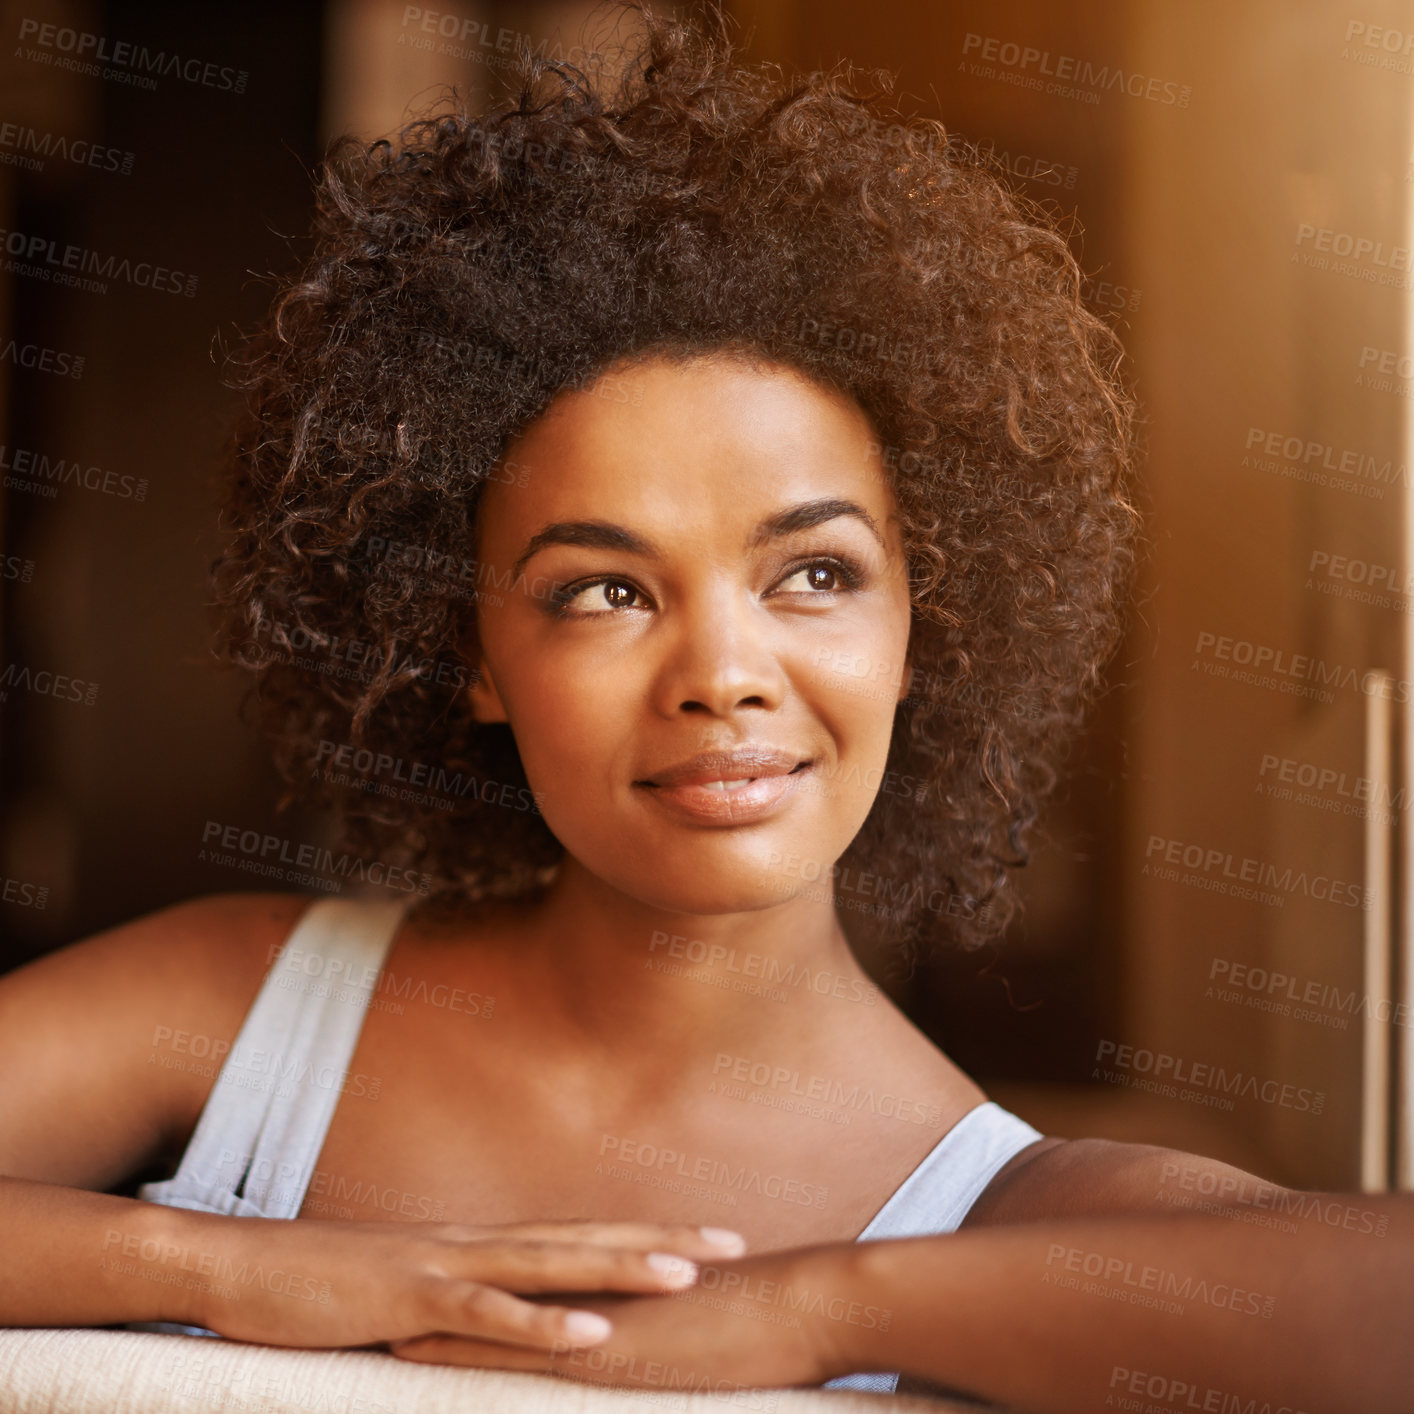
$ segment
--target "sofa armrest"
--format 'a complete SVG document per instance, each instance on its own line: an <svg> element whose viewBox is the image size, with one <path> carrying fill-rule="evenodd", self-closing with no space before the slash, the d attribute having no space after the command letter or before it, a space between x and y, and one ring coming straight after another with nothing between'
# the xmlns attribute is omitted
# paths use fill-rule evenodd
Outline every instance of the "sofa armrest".
<svg viewBox="0 0 1414 1414"><path fill-rule="evenodd" d="M801 1414L964 1414L980 1406L916 1395L878 1395L846 1390L800 1389L754 1389L720 1394L611 1388L556 1376L421 1364L376 1351L296 1350L233 1341L99 1328L0 1328L0 1414L309 1414L592 1414L655 1414L664 1410L689 1414L735 1414L735 1410Z"/></svg>

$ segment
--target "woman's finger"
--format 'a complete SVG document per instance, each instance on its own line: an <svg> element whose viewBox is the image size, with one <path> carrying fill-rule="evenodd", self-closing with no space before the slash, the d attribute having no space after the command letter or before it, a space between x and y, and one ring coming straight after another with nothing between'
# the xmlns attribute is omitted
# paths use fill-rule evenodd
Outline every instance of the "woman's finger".
<svg viewBox="0 0 1414 1414"><path fill-rule="evenodd" d="M538 1350L543 1357L552 1350L592 1346L606 1339L612 1329L610 1319L597 1313L561 1305L542 1304L525 1301L507 1291L476 1281L448 1281L441 1283L430 1303L425 1318L433 1331Z"/></svg>
<svg viewBox="0 0 1414 1414"><path fill-rule="evenodd" d="M469 1244L453 1248L444 1260L449 1274L523 1293L570 1291L608 1291L657 1294L679 1290L696 1283L698 1264L673 1252L643 1251L557 1241L516 1240L489 1244Z"/></svg>
<svg viewBox="0 0 1414 1414"><path fill-rule="evenodd" d="M745 1239L737 1232L721 1228L627 1222L536 1222L482 1228L468 1227L450 1232L454 1238L461 1231L471 1240L517 1239L584 1244L647 1251L662 1250L683 1255L721 1260L742 1255L746 1249Z"/></svg>

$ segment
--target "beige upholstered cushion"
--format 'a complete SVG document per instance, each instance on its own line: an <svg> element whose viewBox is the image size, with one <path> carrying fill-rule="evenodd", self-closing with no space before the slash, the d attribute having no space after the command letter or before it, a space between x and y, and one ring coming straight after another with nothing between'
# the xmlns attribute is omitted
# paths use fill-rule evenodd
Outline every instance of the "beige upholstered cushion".
<svg viewBox="0 0 1414 1414"><path fill-rule="evenodd" d="M847 1390L749 1390L720 1395L614 1389L562 1377L417 1364L381 1352L289 1350L226 1340L102 1329L0 1329L0 1414L282 1414L615 1414L681 1411L686 1414L734 1414L738 1411L775 1411L780 1414L958 1414L979 1406L914 1396L868 1394Z"/></svg>

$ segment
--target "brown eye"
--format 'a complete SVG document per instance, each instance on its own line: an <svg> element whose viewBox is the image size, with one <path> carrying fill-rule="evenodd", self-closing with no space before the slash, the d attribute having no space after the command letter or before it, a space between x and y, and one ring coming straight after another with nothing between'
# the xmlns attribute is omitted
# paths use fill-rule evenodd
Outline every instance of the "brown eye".
<svg viewBox="0 0 1414 1414"><path fill-rule="evenodd" d="M558 587L549 598L549 610L558 617L587 617L616 610L634 607L634 601L641 593L629 582L611 577ZM576 609L569 607L596 589L602 591L601 603L603 607L583 607Z"/></svg>
<svg viewBox="0 0 1414 1414"><path fill-rule="evenodd" d="M862 584L864 576L861 570L855 569L841 561L830 558L811 561L790 572L778 585L778 590L785 593L828 594L842 589L851 590L857 588ZM801 588L796 590L786 588L794 581L803 581Z"/></svg>

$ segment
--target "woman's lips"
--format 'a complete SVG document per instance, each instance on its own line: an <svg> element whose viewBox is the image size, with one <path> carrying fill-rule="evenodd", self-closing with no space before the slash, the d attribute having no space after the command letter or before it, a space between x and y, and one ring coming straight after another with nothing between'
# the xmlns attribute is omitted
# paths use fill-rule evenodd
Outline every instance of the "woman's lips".
<svg viewBox="0 0 1414 1414"><path fill-rule="evenodd" d="M638 787L660 807L680 818L689 819L692 823L732 826L755 822L773 811L793 793L800 777L811 769L807 761L788 773L756 777L742 784L716 782L668 786L643 783Z"/></svg>

